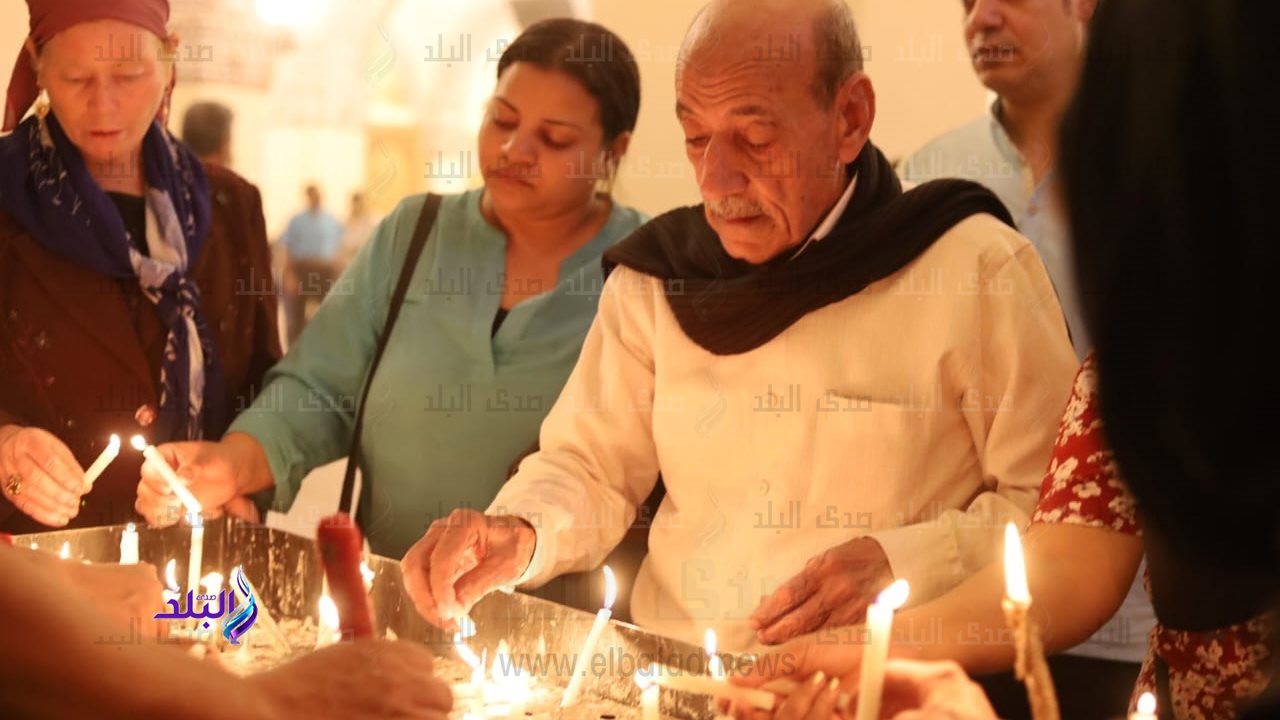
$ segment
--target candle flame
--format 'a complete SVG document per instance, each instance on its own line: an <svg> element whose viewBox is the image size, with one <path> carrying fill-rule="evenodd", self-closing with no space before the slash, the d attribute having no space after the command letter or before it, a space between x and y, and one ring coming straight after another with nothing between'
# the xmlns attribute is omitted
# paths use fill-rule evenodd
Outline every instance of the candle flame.
<svg viewBox="0 0 1280 720"><path fill-rule="evenodd" d="M59 552L59 557L64 560L69 559L70 555L69 541L63 544Z"/></svg>
<svg viewBox="0 0 1280 720"><path fill-rule="evenodd" d="M609 566L605 565L603 569L605 577L605 586L604 609L611 610L616 600L617 590L616 580L613 572Z"/></svg>
<svg viewBox="0 0 1280 720"><path fill-rule="evenodd" d="M1137 703L1137 712L1144 715L1155 715L1157 707L1155 696L1149 692L1144 692L1140 697Z"/></svg>
<svg viewBox="0 0 1280 720"><path fill-rule="evenodd" d="M180 592L180 587L176 579L176 559L171 559L166 563L164 574L165 578L165 582L167 589L175 593Z"/></svg>
<svg viewBox="0 0 1280 720"><path fill-rule="evenodd" d="M326 594L321 596L318 606L319 613L319 617L322 627L334 630L340 629L340 619L338 610L335 603L330 596Z"/></svg>
<svg viewBox="0 0 1280 720"><path fill-rule="evenodd" d="M483 681L484 669L483 662L470 648L465 642L461 633L455 633L453 637L453 643L456 651L463 661L473 669L473 678L478 671L480 681Z"/></svg>
<svg viewBox="0 0 1280 720"><path fill-rule="evenodd" d="M121 440L119 436L113 433L110 437L107 451L113 454L117 454L121 446Z"/></svg>
<svg viewBox="0 0 1280 720"><path fill-rule="evenodd" d="M366 561L361 562L360 570L367 593L371 588L375 577L375 572L370 569Z"/></svg>
<svg viewBox="0 0 1280 720"><path fill-rule="evenodd" d="M130 441L131 446L139 451L144 451L147 447L147 441L140 435L134 435Z"/></svg>
<svg viewBox="0 0 1280 720"><path fill-rule="evenodd" d="M206 588L210 594L216 594L221 591L224 580L224 576L216 572L210 572L200 580L200 585Z"/></svg>
<svg viewBox="0 0 1280 720"><path fill-rule="evenodd" d="M708 628L704 634L704 644L705 650L708 656L708 662L707 671L710 676L717 679L723 679L726 673L723 663L718 655L718 640L714 629Z"/></svg>
<svg viewBox="0 0 1280 720"><path fill-rule="evenodd" d="M1006 594L1008 599L1016 603L1027 605L1031 603L1027 579L1025 561L1020 537L1016 526L1011 522L1006 525L1005 536L1004 561L1006 584Z"/></svg>
<svg viewBox="0 0 1280 720"><path fill-rule="evenodd" d="M647 689L653 685L653 681L647 676L643 670L637 670L634 677L635 683L642 691Z"/></svg>
<svg viewBox="0 0 1280 720"><path fill-rule="evenodd" d="M905 579L899 579L890 585L877 596L876 604L894 610L901 608L907 601L909 594L909 585Z"/></svg>

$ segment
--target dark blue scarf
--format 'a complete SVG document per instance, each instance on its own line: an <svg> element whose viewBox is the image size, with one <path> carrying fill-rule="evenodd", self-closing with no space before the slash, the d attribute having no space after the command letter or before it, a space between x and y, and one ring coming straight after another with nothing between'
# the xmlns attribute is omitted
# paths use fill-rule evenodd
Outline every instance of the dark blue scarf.
<svg viewBox="0 0 1280 720"><path fill-rule="evenodd" d="M148 210L155 217L161 238L147 239L164 243L178 262L143 256L131 243L117 207L89 173L81 156L51 112L45 120L47 139L42 141L41 124L35 116L20 124L13 134L0 139L0 209L10 214L45 250L107 277L137 280L147 298L155 304L168 331L160 380L159 429L172 439L202 439L221 418L221 375L210 334L200 306L199 290L188 275L209 230L211 207L207 178L197 158L157 123L153 123L142 143Z"/></svg>

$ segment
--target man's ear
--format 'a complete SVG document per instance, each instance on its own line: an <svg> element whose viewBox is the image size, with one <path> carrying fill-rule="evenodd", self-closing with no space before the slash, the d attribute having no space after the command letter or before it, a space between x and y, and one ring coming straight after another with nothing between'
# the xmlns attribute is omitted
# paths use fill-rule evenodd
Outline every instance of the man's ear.
<svg viewBox="0 0 1280 720"><path fill-rule="evenodd" d="M874 121L876 110L876 101L874 88L869 77L862 71L854 73L842 83L836 94L834 102L838 113L839 155L842 164L852 163L868 140Z"/></svg>

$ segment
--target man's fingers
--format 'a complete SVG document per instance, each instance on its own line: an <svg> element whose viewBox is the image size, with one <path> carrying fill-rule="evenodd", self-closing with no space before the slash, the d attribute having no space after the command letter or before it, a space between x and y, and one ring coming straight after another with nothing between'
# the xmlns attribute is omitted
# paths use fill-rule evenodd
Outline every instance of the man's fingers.
<svg viewBox="0 0 1280 720"><path fill-rule="evenodd" d="M782 643L822 627L828 615L821 594L812 594L802 604L784 615L772 624L762 628L757 633L758 638L763 644L773 645Z"/></svg>
<svg viewBox="0 0 1280 720"><path fill-rule="evenodd" d="M429 581L430 557L444 529L433 524L421 540L410 548L401 562L402 574L406 589L420 614L432 624L440 625L443 619L439 617L438 606L432 593Z"/></svg>
<svg viewBox="0 0 1280 720"><path fill-rule="evenodd" d="M458 579L454 584L456 596L460 607L464 610L469 610L472 605L493 589L506 583L513 579L499 567L497 563L491 560L481 561L478 566Z"/></svg>
<svg viewBox="0 0 1280 720"><path fill-rule="evenodd" d="M440 611L450 618L461 610L455 588L457 580L475 568L480 562L477 551L479 528L476 519L470 517L466 511L455 511L443 521L447 525L431 555L429 577L432 592Z"/></svg>
<svg viewBox="0 0 1280 720"><path fill-rule="evenodd" d="M773 625L779 618L806 601L814 593L816 584L811 576L814 571L814 564L811 560L802 571L788 580L760 603L749 619L749 624L756 630Z"/></svg>

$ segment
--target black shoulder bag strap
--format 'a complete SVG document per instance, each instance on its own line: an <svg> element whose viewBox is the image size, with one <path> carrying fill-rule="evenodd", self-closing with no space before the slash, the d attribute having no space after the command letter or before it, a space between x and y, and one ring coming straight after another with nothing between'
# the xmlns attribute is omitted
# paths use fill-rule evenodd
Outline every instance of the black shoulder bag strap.
<svg viewBox="0 0 1280 720"><path fill-rule="evenodd" d="M361 459L361 443L364 415L372 381L393 330L419 260L437 216L442 197L435 194L428 194L408 249L395 291L391 299L386 320L366 376L360 401L357 407L353 433L339 503L339 512L350 513L354 498L355 475Z"/></svg>

